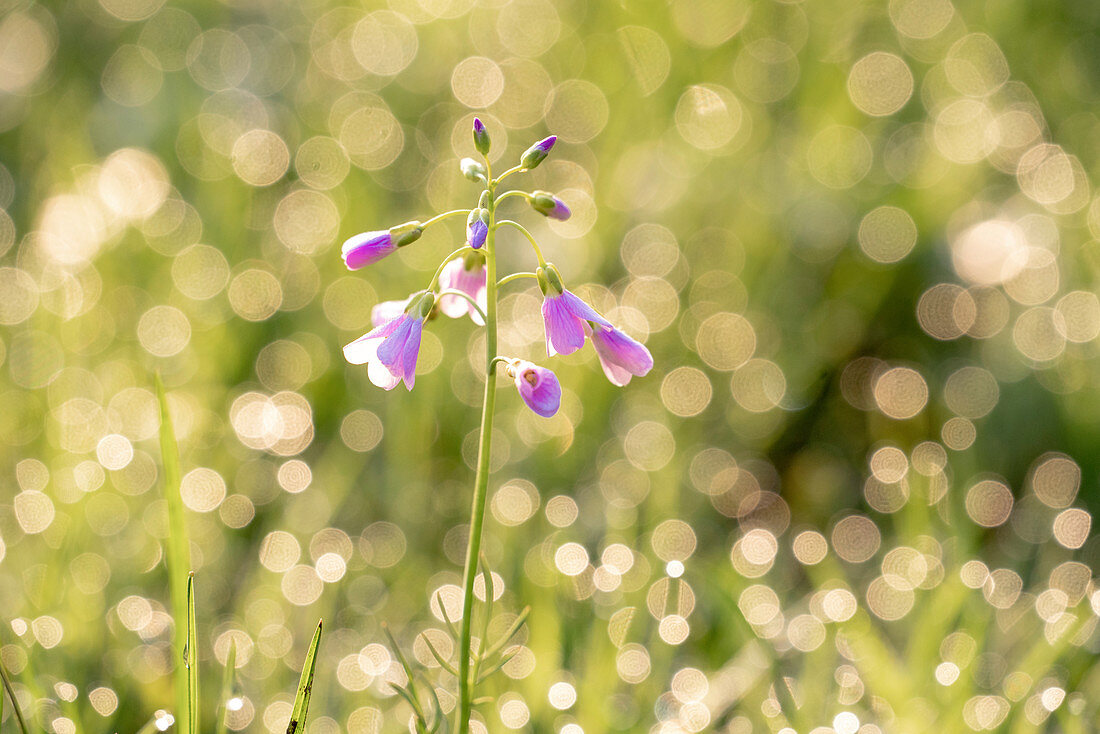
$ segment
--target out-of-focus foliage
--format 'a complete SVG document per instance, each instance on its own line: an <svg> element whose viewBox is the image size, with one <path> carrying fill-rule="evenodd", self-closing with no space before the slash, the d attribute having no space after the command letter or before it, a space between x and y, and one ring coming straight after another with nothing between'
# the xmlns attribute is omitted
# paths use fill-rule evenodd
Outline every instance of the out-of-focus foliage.
<svg viewBox="0 0 1100 734"><path fill-rule="evenodd" d="M448 654L436 593L450 609L458 600L484 344L470 323L434 322L425 334L415 392L382 393L340 358L339 346L367 330L372 304L419 289L462 234L443 225L363 275L343 271L337 244L345 237L466 203L472 186L457 173L475 113L487 122L500 166L549 132L561 140L532 185L560 193L575 213L569 222L535 221L547 254L582 295L652 350L658 367L622 390L607 385L589 348L555 363L566 391L557 417L538 419L502 384L486 553L500 592L494 637L529 603L529 627L478 713L489 731L836 732L1088 731L1100 707L1096 512L1100 446L1098 142L1100 4L1085 2L670 0L395 0L348 5L330 2L94 0L39 4L0 0L0 657L27 712L56 734L169 727L174 663L153 372L163 374L182 452L182 488L195 572L206 728L225 710L231 730L284 730L315 619L327 620L310 710L310 732L402 731L411 713L388 685L404 677L378 625L386 619L418 662L439 672L424 637ZM514 283L502 303L502 352L537 359L543 350L537 289ZM500 248L508 266L530 267L525 246L502 231ZM234 698L217 702L217 680L235 644Z"/></svg>

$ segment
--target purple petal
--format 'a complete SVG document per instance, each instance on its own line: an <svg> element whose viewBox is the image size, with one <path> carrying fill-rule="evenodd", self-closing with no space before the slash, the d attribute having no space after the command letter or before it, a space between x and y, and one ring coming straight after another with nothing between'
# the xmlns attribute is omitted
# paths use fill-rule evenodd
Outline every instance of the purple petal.
<svg viewBox="0 0 1100 734"><path fill-rule="evenodd" d="M568 220L571 216L571 211L567 205L561 200L556 197L554 199L554 207L547 213L548 217L562 221Z"/></svg>
<svg viewBox="0 0 1100 734"><path fill-rule="evenodd" d="M410 319L411 323L409 337L403 346L402 357L402 363L404 371L403 379L408 390L412 389L415 383L415 369L421 340L423 321L419 319Z"/></svg>
<svg viewBox="0 0 1100 734"><path fill-rule="evenodd" d="M528 406L537 414L544 417L552 417L560 407L561 391L560 384L552 371L529 362L521 361L515 367L515 384L521 397Z"/></svg>
<svg viewBox="0 0 1100 734"><path fill-rule="evenodd" d="M610 322L600 315L590 306L570 291L565 290L561 295L565 308L576 318L586 321L591 321L600 324L609 328L613 328Z"/></svg>
<svg viewBox="0 0 1100 734"><path fill-rule="evenodd" d="M406 314L400 318L398 327L384 342L378 349L378 361L385 366L396 376L404 377L403 358L403 349L412 329L412 322L417 320L410 317Z"/></svg>
<svg viewBox="0 0 1100 734"><path fill-rule="evenodd" d="M584 333L581 322L570 312L562 296L545 297L542 307L547 344L548 355L560 354L566 355L576 351L584 345Z"/></svg>
<svg viewBox="0 0 1100 734"><path fill-rule="evenodd" d="M536 147L547 153L550 151L556 142L557 136L552 135L536 143Z"/></svg>
<svg viewBox="0 0 1100 734"><path fill-rule="evenodd" d="M382 259L397 249L388 230L362 233L354 236L345 241L342 246L342 256L347 267L352 270L358 269Z"/></svg>
<svg viewBox="0 0 1100 734"><path fill-rule="evenodd" d="M643 376L649 372L653 365L652 356L646 347L617 329L596 329L591 335L592 341L608 379L614 384L621 386L629 382L631 375Z"/></svg>
<svg viewBox="0 0 1100 734"><path fill-rule="evenodd" d="M488 226L484 221L477 219L468 227L467 234L467 244L473 248L478 249L482 247L486 240L488 231Z"/></svg>

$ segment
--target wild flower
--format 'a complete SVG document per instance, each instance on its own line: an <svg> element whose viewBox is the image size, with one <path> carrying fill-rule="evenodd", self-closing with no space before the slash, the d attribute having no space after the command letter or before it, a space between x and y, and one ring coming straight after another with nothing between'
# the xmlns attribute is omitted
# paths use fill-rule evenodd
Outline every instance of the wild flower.
<svg viewBox="0 0 1100 734"><path fill-rule="evenodd" d="M564 201L551 192L514 190L498 193L498 186L511 175L536 168L548 155L558 139L550 135L523 152L519 164L494 178L489 157L490 137L483 123L476 118L473 125L473 141L484 162L464 157L458 167L466 178L485 185L476 207L444 212L422 222L414 221L386 230L369 232L350 238L342 249L345 262L351 270L375 263L400 248L418 240L426 229L452 217L466 216L465 244L443 259L426 289L404 299L379 303L372 312L372 330L344 347L345 358L352 364L366 364L369 381L388 390L403 381L410 391L414 385L417 359L423 327L439 312L456 319L469 314L475 323L485 328L486 380L464 576L461 630L456 636L459 652L454 674L459 683L455 711L457 734L468 733L475 684L486 675L484 668L497 669L504 660L489 660L522 625L523 614L505 635L483 655L472 645L473 590L478 568L485 513L498 364L513 382L522 401L539 416L550 417L558 412L563 392L553 371L526 359L497 355L497 294L500 287L517 279L536 279L544 296L542 307L548 356L574 353L590 337L606 374L615 385L625 385L632 377L646 374L654 363L646 348L623 332L564 286L559 269L546 261L532 233L516 221L497 218L498 208L508 197L524 198L540 215L566 221L572 213ZM530 242L538 265L534 272L516 272L497 280L496 232L503 225L517 230ZM418 730L429 731L443 720L440 708L430 724L425 713L417 711ZM415 676L409 674L409 683L398 691L410 701L417 699Z"/></svg>

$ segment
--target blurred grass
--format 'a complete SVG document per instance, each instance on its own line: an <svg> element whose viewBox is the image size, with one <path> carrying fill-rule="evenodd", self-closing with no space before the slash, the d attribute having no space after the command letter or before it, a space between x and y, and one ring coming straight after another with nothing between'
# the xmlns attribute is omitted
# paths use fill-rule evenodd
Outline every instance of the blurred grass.
<svg viewBox="0 0 1100 734"><path fill-rule="evenodd" d="M309 732L405 731L411 710L390 689L405 676L379 625L387 619L417 675L454 688L425 641L445 646L445 623L430 601L459 580L474 450L481 342L468 322L432 322L415 391L378 392L338 349L367 329L371 305L420 289L461 228L438 232L364 273L346 274L335 252L343 237L473 202L457 169L474 113L486 119L501 166L549 132L562 142L525 185L561 192L576 213L571 223L544 223L516 206L571 285L652 349L657 367L622 391L608 385L589 351L549 362L566 387L560 417L536 421L504 385L485 556L504 584L486 635L495 640L531 605L513 661L484 685L486 726L577 734L582 731L846 731L845 711L874 731L1089 731L1100 714L1097 614L1100 394L1097 366L1098 83L1096 4L908 0L874 3L677 0L667 3L411 0L356 5L85 0L67 4L0 3L0 471L0 591L5 604L0 666L12 672L18 705L45 731L152 731L190 708L186 675L225 669L223 688L201 691L207 719L186 726L281 732L296 715L291 686L318 669ZM515 355L543 360L536 290L509 284L501 342ZM873 388L892 367L917 371L927 398L911 418ZM904 211L915 232L911 250L890 262L905 227L870 236L864 223L884 205ZM996 503L967 499L987 479L1012 491L1008 517L990 528L976 521ZM883 61L865 83L858 64L882 51L902 61L913 87L893 112L906 76ZM879 538L869 557L870 539L836 530L851 515L870 518ZM975 251L975 226L1008 221L1010 235ZM1011 278L989 272L1002 246L1028 261ZM530 268L522 240L501 234L507 267ZM813 563L795 539L820 532L826 555ZM322 650L295 632L329 619ZM946 306L921 309L938 286L959 287ZM905 458L899 481L879 464L886 448ZM200 590L190 626L186 574L194 569ZM844 591L859 608L847 619L832 608ZM912 605L898 618L876 591ZM748 603L766 588L768 617ZM978 367L980 380L960 383L960 370Z"/></svg>

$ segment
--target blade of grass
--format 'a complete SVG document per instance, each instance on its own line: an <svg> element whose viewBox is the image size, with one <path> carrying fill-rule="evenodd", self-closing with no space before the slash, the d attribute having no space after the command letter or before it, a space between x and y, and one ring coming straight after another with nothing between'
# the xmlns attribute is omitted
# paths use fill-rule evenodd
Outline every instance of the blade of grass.
<svg viewBox="0 0 1100 734"><path fill-rule="evenodd" d="M186 659L188 670L188 728L189 734L198 734L199 710L199 659L197 645L197 637L194 592L194 574L189 574L187 582L187 600L188 604L187 621L187 638Z"/></svg>
<svg viewBox="0 0 1100 734"><path fill-rule="evenodd" d="M408 682L409 701L412 706L417 717L426 727L427 723L425 715L419 703L416 691L416 685L414 673L391 632L388 625L383 622L382 628L387 637L396 656L406 675Z"/></svg>
<svg viewBox="0 0 1100 734"><path fill-rule="evenodd" d="M20 729L23 734L28 734L28 727L21 711L8 675L0 661L0 681L2 681L3 687L11 701L13 710ZM0 713L2 713L3 707L3 693L0 693Z"/></svg>
<svg viewBox="0 0 1100 734"><path fill-rule="evenodd" d="M222 714L219 720L216 734L228 734L228 717L229 713L228 702L232 696L235 672L236 652L235 640L231 639L227 656L219 704L222 710Z"/></svg>
<svg viewBox="0 0 1100 734"><path fill-rule="evenodd" d="M319 620L318 626L307 652L290 718L287 729L287 734L293 734L300 730L304 731L312 689L318 648L323 626L323 620Z"/></svg>
<svg viewBox="0 0 1100 734"><path fill-rule="evenodd" d="M164 385L158 372L154 377L160 416L160 429L159 434L162 466L164 475L164 495L167 506L169 535L167 541L166 554L172 610L175 625L176 699L176 716L181 719L189 709L188 681L183 672L186 665L185 650L187 643L187 596L188 576L190 571L189 544L186 532L182 499L180 493L181 474L179 452L170 415ZM184 728L181 720L180 729Z"/></svg>

